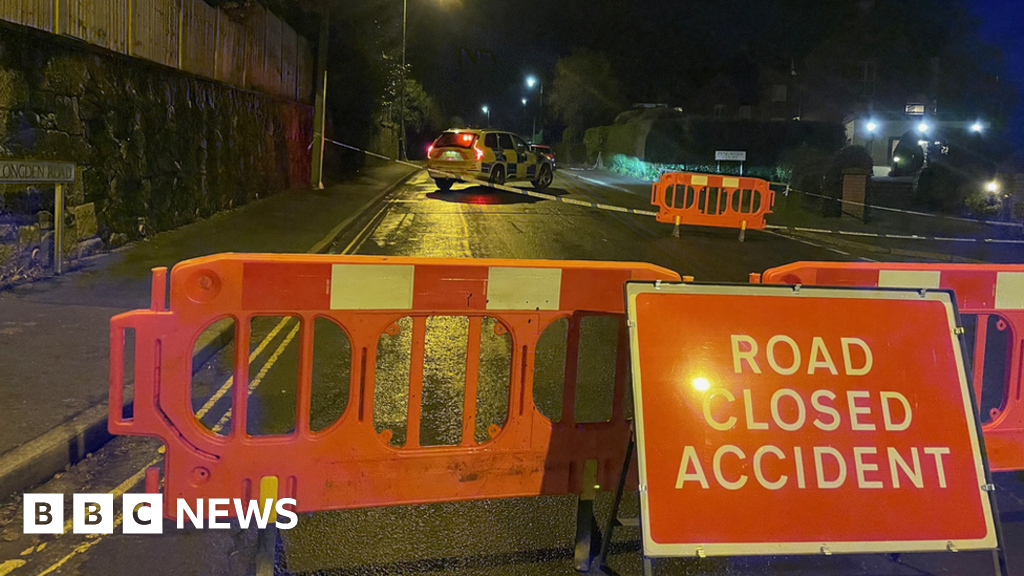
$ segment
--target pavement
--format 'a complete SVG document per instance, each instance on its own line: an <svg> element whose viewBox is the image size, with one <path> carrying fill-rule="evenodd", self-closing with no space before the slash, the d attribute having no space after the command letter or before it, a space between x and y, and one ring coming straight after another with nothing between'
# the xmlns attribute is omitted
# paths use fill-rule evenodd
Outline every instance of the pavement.
<svg viewBox="0 0 1024 576"><path fill-rule="evenodd" d="M329 253L477 258L608 260L650 262L703 281L746 282L749 273L800 260L852 260L863 256L837 253L835 247L753 230L741 245L733 229L687 228L681 238L671 238L671 225L658 224L650 218L549 201L462 184L442 194L422 171L408 180L370 208L334 242L321 243ZM281 574L438 574L467 575L572 574L572 530L576 515L572 499L551 497L366 509L303 515L296 529L282 533ZM92 537L68 532L59 536L21 534L20 502L13 500L0 507L0 575L20 576L29 574L130 575L144 565L149 576L168 574L252 574L258 546L255 530L179 530L166 521L163 536L131 536L120 532ZM658 560L654 574L842 574L847 575L992 574L991 556L986 553L964 552L955 554L856 555ZM164 461L160 442L151 438L119 437L34 491L61 494L139 491L144 468ZM596 173L559 170L548 193L565 198L630 207L647 207L650 184ZM251 362L250 369L265 375L249 400L272 412L275 399L295 403L286 393L295 386L297 342L280 332L267 336L268 351ZM1024 568L1024 485L1011 473L996 478L1011 566ZM195 244L194 255L245 248L233 244L257 227L232 219L200 241L184 231L167 244ZM617 530L609 564L620 574L641 574L638 534L633 528ZM130 307L148 306L147 267L160 259L146 256L139 270ZM269 251L305 251L318 237L310 231L304 245L283 235ZM348 215L339 210L333 219L320 214L321 232L335 230ZM267 225L305 235L306 231L276 221L283 217L270 213ZM601 494L596 505L600 522L608 515L608 493ZM92 335L75 332L79 339L95 338L105 348L107 333L96 331ZM230 375L216 372L210 381L218 386ZM635 509L636 497L627 494L627 514ZM439 409L439 423L453 415ZM375 398L374 420L381 405ZM100 393L107 389L104 372Z"/></svg>
<svg viewBox="0 0 1024 576"><path fill-rule="evenodd" d="M107 440L105 423L108 389L109 319L120 312L149 306L151 269L204 255L227 252L324 252L343 230L346 223L416 171L408 167L392 164L365 169L321 191L287 191L93 258L62 276L19 285L0 294L0 387L3 391L0 415L0 496L23 491L86 456Z"/></svg>

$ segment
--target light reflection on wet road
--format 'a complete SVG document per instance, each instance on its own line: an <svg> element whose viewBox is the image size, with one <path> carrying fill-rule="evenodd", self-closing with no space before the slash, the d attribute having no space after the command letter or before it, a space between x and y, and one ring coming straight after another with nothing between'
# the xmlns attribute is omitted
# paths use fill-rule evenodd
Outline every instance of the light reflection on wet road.
<svg viewBox="0 0 1024 576"><path fill-rule="evenodd" d="M687 230L679 240L649 219L467 187L440 194L422 173L398 190L366 229L343 240L360 254L449 257L647 261L702 280L745 282L748 273L799 260L835 260L835 253L771 235L752 232L741 245L731 230ZM572 547L575 528L575 498L544 497L319 513L303 519L297 529L283 533L290 571L334 575L448 574L461 575L573 575ZM438 446L486 441L507 422L512 339L495 318L480 317L476 415L471 438L464 437L463 415L472 319L460 316L426 318L424 336L425 363L419 443ZM155 565L149 574L251 574L254 540L250 531L175 531L171 526L161 538L110 536L61 570L68 574L135 574L141 565ZM533 401L543 415L556 420L565 407L580 421L602 421L610 416L617 322L594 315L582 319L577 399L563 408L568 321L552 322L537 345ZM988 553L951 554L863 555L658 561L655 574L890 575L950 574L967 575L992 573ZM284 433L295 427L298 325L294 318L262 317L239 329L250 330L248 430L252 434ZM413 318L400 318L378 341L373 417L377 432L389 431L392 446L403 446L409 437L407 421ZM320 318L314 325L311 428L319 431L337 420L348 405L352 349L341 326ZM229 381L235 351L231 344L201 366L193 380L193 409L208 428L220 434L231 430ZM86 461L65 477L88 487L115 477L114 486L147 462L158 443L147 439L119 438L104 449L113 464L94 471ZM1024 488L1014 475L999 475L997 483L1014 574L1024 574ZM559 174L550 193L645 209L647 199L602 189ZM623 575L641 574L638 529L618 529L609 564ZM595 508L602 522L610 507L610 494L600 493ZM623 513L636 514L636 494L627 494ZM58 542L45 553L60 558Z"/></svg>

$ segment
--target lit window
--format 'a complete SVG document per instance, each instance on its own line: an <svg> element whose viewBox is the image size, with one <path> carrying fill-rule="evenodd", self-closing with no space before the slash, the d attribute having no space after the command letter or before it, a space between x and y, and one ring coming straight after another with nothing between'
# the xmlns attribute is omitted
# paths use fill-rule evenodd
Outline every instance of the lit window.
<svg viewBox="0 0 1024 576"><path fill-rule="evenodd" d="M907 115L914 116L923 116L925 113L925 106L922 104L907 104L905 110Z"/></svg>

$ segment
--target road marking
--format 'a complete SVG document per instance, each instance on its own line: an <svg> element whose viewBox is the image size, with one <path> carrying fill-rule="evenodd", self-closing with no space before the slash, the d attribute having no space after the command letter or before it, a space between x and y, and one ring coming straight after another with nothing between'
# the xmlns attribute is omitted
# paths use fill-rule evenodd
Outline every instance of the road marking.
<svg viewBox="0 0 1024 576"><path fill-rule="evenodd" d="M58 569L75 556L86 551L100 542L106 535L97 535L97 536L76 547L65 556L35 576L44 576ZM125 493L143 479L148 468L160 462L163 456L158 456L147 464L140 470L113 489L110 493L116 498ZM113 522L114 529L122 522L122 514L118 513ZM72 528L73 519L65 522L64 529L66 535ZM35 551L40 551L44 548L46 543L42 543ZM4 564L0 564L0 576L7 574L1 570ZM14 565L11 569L19 567Z"/></svg>
<svg viewBox="0 0 1024 576"><path fill-rule="evenodd" d="M98 536L81 544L75 548L68 554L42 572L39 573L35 576L44 576L58 569L75 556L88 550L103 540L103 534ZM113 522L112 530L117 528L123 520L122 514L118 513Z"/></svg>
<svg viewBox="0 0 1024 576"><path fill-rule="evenodd" d="M585 177L580 175L569 172L569 175L582 180L595 184L613 189L622 192L636 196L639 195L627 189L598 180L590 178Z"/></svg>
<svg viewBox="0 0 1024 576"><path fill-rule="evenodd" d="M88 550L103 540L108 534L98 536L78 546L61 559L35 576L44 576L57 570L75 556ZM140 481L145 475L147 469L162 460L164 456L159 456L153 460L114 489L113 493L122 494ZM261 342L249 357L250 364L268 346L288 321L295 317L288 316L282 319L278 324ZM363 244L359 241L361 237L364 242L369 237L363 235L377 220L375 215L340 254L349 254L355 245L356 249ZM233 375L225 383L219 391L201 409L202 415L206 414L226 391L232 387L233 381ZM24 560L11 560L0 564L0 576L4 576L8 573L26 564ZM250 395L254 387L258 386L269 367L265 365L264 368L250 386ZM272 366L283 351L283 344L275 352L268 362ZM287 343L292 339L300 327L296 325L286 339ZM119 513L114 520L114 529L122 522L122 517ZM390 206L390 202L377 215L386 210ZM68 530L66 522L65 533ZM224 415L228 416L230 410Z"/></svg>
<svg viewBox="0 0 1024 576"><path fill-rule="evenodd" d="M232 387L233 381L233 374L225 382L203 406L196 413L196 418L201 420L223 396ZM279 322L250 355L248 360L251 365L254 361L287 323L295 317L292 316L286 316Z"/></svg>
<svg viewBox="0 0 1024 576"><path fill-rule="evenodd" d="M19 559L13 559L15 560L10 560L0 563L0 576L5 576L14 570L20 567L25 565L27 561Z"/></svg>
<svg viewBox="0 0 1024 576"><path fill-rule="evenodd" d="M255 390L260 384L268 372L276 363L298 333L301 325L296 325L267 360L257 375L248 386L247 397L252 395ZM212 433L220 433L224 426L231 420L232 410L230 407L212 429Z"/></svg>
<svg viewBox="0 0 1024 576"><path fill-rule="evenodd" d="M826 250L846 256L853 257L852 254L841 250L820 244L799 237L779 233L769 229L766 229L762 232L795 241L817 248ZM857 256L858 259L871 262L877 262L877 260L861 256Z"/></svg>
<svg viewBox="0 0 1024 576"><path fill-rule="evenodd" d="M116 487L110 492L115 499L126 492L144 478L148 468L157 464L162 460L162 456L158 456L147 464L141 469ZM64 529L65 534L69 533L73 526L73 519L70 519L65 522Z"/></svg>

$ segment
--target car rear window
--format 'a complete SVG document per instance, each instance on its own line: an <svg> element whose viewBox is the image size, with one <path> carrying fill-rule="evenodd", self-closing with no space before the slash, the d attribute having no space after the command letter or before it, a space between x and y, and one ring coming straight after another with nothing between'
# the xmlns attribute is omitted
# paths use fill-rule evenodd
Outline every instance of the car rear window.
<svg viewBox="0 0 1024 576"><path fill-rule="evenodd" d="M468 148L472 146L477 139L477 135L469 132L443 132L434 143L435 148L449 147Z"/></svg>

